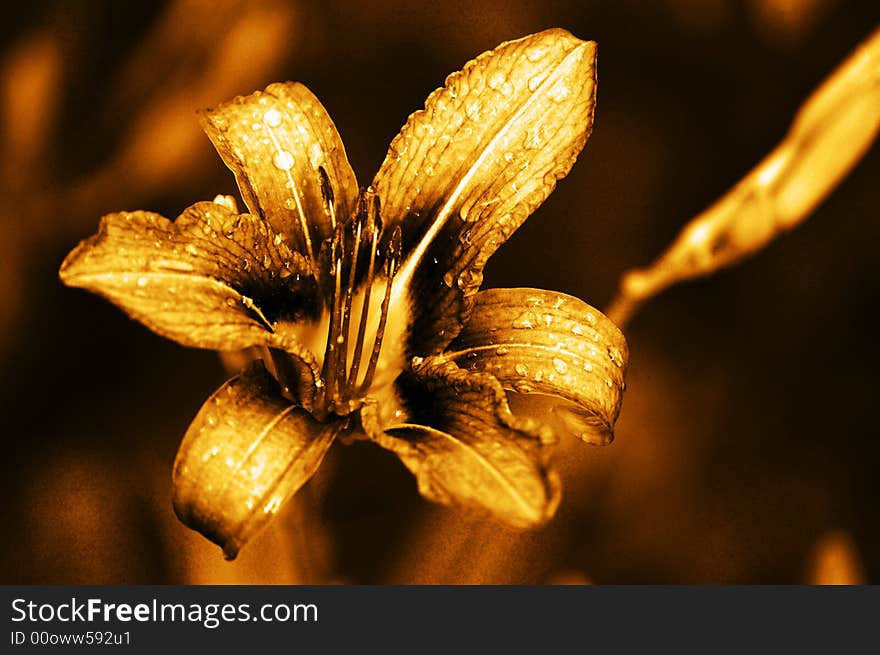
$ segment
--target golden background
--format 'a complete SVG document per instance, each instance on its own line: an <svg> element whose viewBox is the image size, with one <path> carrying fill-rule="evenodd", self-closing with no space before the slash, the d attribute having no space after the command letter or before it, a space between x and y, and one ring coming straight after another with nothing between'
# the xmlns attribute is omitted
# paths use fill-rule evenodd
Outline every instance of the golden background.
<svg viewBox="0 0 880 655"><path fill-rule="evenodd" d="M60 285L56 269L77 241L95 232L99 215L125 209L150 209L171 217L195 200L238 190L198 126L194 111L283 79L303 81L333 116L359 179L369 180L401 125L448 73L499 42L557 25L599 44L599 90L594 133L568 179L490 262L484 286L531 286L568 292L602 308L612 299L622 271L650 263L686 223L752 168L783 137L801 101L879 22L877 7L853 0L667 0L663 2L313 2L180 0L160 4L90 1L21 3L7 12L0 51L0 168L0 395L4 456L0 583L352 582L788 583L825 580L830 573L816 561L840 561L838 580L876 581L880 572L880 443L876 437L878 280L877 262L880 156L876 145L806 223L734 269L669 290L645 306L626 329L631 352L628 386L614 444L604 449L568 443L556 455L565 486L559 514L545 529L523 535L426 503L394 456L370 445L334 446L321 470L272 527L246 547L235 564L224 562L219 550L178 523L171 509L171 461L197 408L226 377L216 353L184 349L149 332L101 299Z"/></svg>

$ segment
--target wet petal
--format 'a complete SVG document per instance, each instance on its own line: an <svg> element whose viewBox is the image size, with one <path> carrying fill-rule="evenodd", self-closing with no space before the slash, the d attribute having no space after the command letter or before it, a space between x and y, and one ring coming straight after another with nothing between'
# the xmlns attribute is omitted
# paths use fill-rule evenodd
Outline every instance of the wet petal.
<svg viewBox="0 0 880 655"><path fill-rule="evenodd" d="M591 131L596 91L596 43L581 41L562 29L554 29L506 43L466 64L463 70L449 76L444 87L429 95L424 110L414 113L392 143L386 158L373 183L383 203L383 219L387 226L402 225L406 260L400 274L400 281L410 285L410 297L432 297L432 302L416 320L410 351L417 355L436 351L453 339L469 309L469 297L479 289L486 260L552 192L557 181L568 173Z"/></svg>
<svg viewBox="0 0 880 655"><path fill-rule="evenodd" d="M254 215L238 215L218 203L201 202L189 207L174 223L157 214L142 211L113 214L103 217L97 234L84 241L68 255L60 269L60 277L67 285L84 288L107 298L150 329L185 346L222 350L242 349L255 344L275 345L302 355L295 341L288 333L291 322L315 319L319 310L315 286L303 257L290 249L274 231Z"/></svg>
<svg viewBox="0 0 880 655"><path fill-rule="evenodd" d="M243 197L250 211L268 220L276 232L289 238L291 246L313 261L323 240L332 235L332 220L325 207L319 168L325 168L334 192L336 216L348 217L353 213L357 199L358 186L337 130L325 109L314 95L301 83L274 83L263 91L236 98L202 114L203 127L226 164L234 172Z"/></svg>
<svg viewBox="0 0 880 655"><path fill-rule="evenodd" d="M381 425L380 408L369 404L362 409L362 422L369 435L382 446L396 453L416 477L421 495L436 502L467 508L492 516L514 527L525 528L535 527L550 519L558 506L560 491L558 476L547 467L547 446L536 422L517 418L510 412L502 387L491 375L465 372L452 362L432 356L415 366L414 372L403 375L398 384L400 394L409 410L406 423Z"/></svg>
<svg viewBox="0 0 880 655"><path fill-rule="evenodd" d="M511 402L518 414L520 409L557 429L573 433L589 443L608 444L613 438L613 427L619 412L625 387L624 378L628 360L627 344L621 331L602 313L576 298L565 294L534 289L493 289L478 293L474 298L474 309L468 322L443 356L454 361L463 368L491 373L506 389L523 394L536 394L527 398L517 398Z"/></svg>
<svg viewBox="0 0 880 655"><path fill-rule="evenodd" d="M318 423L302 408L291 404L283 397L277 383L259 361L247 371L226 383L203 405L184 437L174 465L174 508L181 521L221 546L227 558L234 558L239 550L316 471L343 422Z"/></svg>

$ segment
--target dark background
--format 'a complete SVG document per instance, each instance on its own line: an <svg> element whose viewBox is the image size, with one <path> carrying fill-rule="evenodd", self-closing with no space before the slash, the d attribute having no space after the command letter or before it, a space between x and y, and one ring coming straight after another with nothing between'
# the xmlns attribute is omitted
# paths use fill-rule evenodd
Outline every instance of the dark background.
<svg viewBox="0 0 880 655"><path fill-rule="evenodd" d="M876 6L853 0L688 0L601 2L226 2L118 3L108 1L19 3L3 21L0 54L3 117L0 222L0 404L5 487L0 515L0 583L395 582L791 583L809 581L817 544L832 533L856 548L867 582L880 578L879 445L876 437L878 245L880 153L876 145L806 223L734 269L668 291L645 306L626 329L631 352L628 386L614 444L604 449L566 443L557 456L565 485L561 510L547 528L522 536L426 503L396 458L370 445L334 446L325 466L271 529L248 546L234 565L176 522L170 504L170 465L188 422L226 375L214 352L187 350L154 335L96 296L61 286L56 271L66 252L95 230L101 213L144 208L174 217L191 202L235 191L234 180L198 130L194 111L283 78L303 81L322 100L337 124L361 184L371 179L399 127L446 75L499 42L557 25L599 43L599 92L594 133L569 177L490 262L484 286L531 286L569 292L600 308L608 305L623 270L648 264L692 217L729 188L781 140L796 109L816 85L879 23Z"/></svg>

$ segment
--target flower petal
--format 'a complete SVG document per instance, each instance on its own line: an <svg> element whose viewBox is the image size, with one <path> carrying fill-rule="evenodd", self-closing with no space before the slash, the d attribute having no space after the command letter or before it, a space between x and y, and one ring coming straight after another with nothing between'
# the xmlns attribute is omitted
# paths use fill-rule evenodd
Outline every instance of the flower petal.
<svg viewBox="0 0 880 655"><path fill-rule="evenodd" d="M613 439L613 427L619 413L625 386L624 378L628 360L627 344L621 331L603 314L575 297L560 293L533 289L493 289L478 293L474 298L474 309L468 322L443 356L468 369L491 373L507 389L523 394L540 394L555 397L548 403L535 398L516 400L528 413L553 426L575 434L585 441L605 445Z"/></svg>
<svg viewBox="0 0 880 655"><path fill-rule="evenodd" d="M547 467L547 448L538 425L533 421L518 419L511 414L502 387L491 375L470 373L438 357L429 357L417 365L399 381L399 391L409 410L407 423L380 425L380 407L366 404L360 413L366 431L377 443L396 453L416 477L421 494L432 501L473 509L519 528L536 527L550 519L558 506L560 491L558 475Z"/></svg>
<svg viewBox="0 0 880 655"><path fill-rule="evenodd" d="M316 319L319 311L316 285L302 256L290 249L262 220L250 214L238 215L219 203L201 202L189 207L174 223L157 214L142 211L113 214L103 217L97 234L85 240L67 256L60 269L60 278L67 284L100 294L154 331L185 346L222 350L241 349L253 345L273 345L306 357L289 332L292 323Z"/></svg>
<svg viewBox="0 0 880 655"><path fill-rule="evenodd" d="M326 212L319 167L325 168L334 192L336 216L347 217L353 214L357 199L358 185L335 126L319 100L302 84L288 82L271 84L264 91L238 97L204 113L202 117L203 128L226 164L234 172L243 197L251 212L266 219L276 232L290 239L289 244L313 263L323 240L332 235L332 217Z"/></svg>
<svg viewBox="0 0 880 655"><path fill-rule="evenodd" d="M456 335L469 310L469 297L479 289L486 260L553 191L556 181L567 174L591 132L596 92L596 43L582 41L558 28L506 43L466 64L463 70L449 76L444 87L429 95L424 109L413 114L394 141L373 183L381 199L385 226L402 225L406 260L398 277L411 286L411 297L432 297L425 314L416 318L412 355L438 351Z"/></svg>
<svg viewBox="0 0 880 655"><path fill-rule="evenodd" d="M288 403L275 380L258 360L245 372L227 382L202 407L189 428L177 455L173 473L175 511L182 522L201 533L222 547L227 558L234 558L239 550L316 471L336 435L344 425L343 421L318 423L304 409Z"/></svg>

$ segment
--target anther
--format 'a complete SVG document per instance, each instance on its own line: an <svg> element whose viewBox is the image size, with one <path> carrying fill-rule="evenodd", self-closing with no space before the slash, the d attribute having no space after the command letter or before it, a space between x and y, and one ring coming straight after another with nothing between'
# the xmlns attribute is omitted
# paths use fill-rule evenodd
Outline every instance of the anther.
<svg viewBox="0 0 880 655"><path fill-rule="evenodd" d="M319 166L318 170L320 177L321 189L325 210L330 217L332 228L336 229L335 202L334 204L335 197L332 185L328 174L326 170L323 166Z"/></svg>
<svg viewBox="0 0 880 655"><path fill-rule="evenodd" d="M387 319L394 277L399 267L402 244L401 228L398 224L392 233L392 237L386 252L385 270L386 276L386 286L379 317L379 323L371 356L364 380L360 388L360 393L364 395L371 385L376 369L381 348Z"/></svg>

